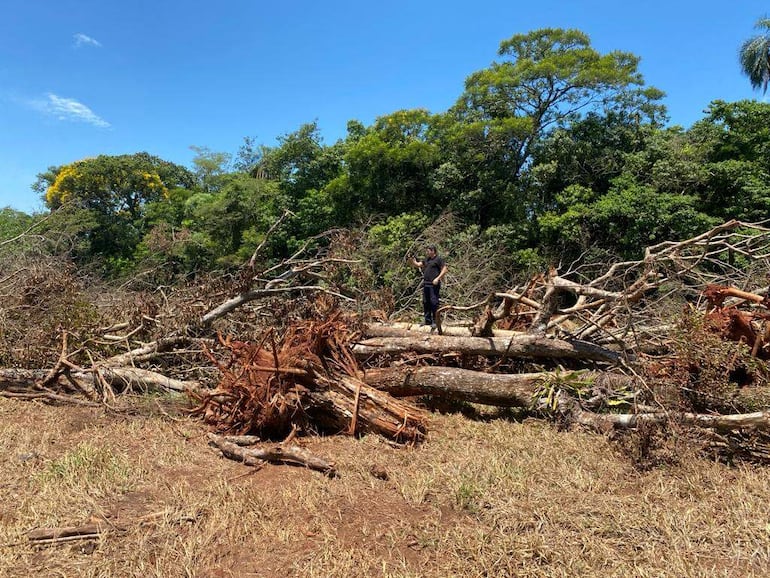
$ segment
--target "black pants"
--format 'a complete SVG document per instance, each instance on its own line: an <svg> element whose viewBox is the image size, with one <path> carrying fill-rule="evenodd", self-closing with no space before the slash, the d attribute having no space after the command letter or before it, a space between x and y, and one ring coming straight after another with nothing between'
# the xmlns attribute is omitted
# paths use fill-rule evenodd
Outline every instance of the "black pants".
<svg viewBox="0 0 770 578"><path fill-rule="evenodd" d="M425 281L423 284L423 300L424 320L426 324L433 324L436 320L436 312L439 305L440 289L440 285L434 285L430 282Z"/></svg>

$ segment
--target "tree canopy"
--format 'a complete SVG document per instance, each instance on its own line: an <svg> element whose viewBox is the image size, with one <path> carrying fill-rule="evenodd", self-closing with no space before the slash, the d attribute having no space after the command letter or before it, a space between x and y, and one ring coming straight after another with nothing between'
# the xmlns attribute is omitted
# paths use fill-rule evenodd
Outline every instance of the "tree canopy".
<svg viewBox="0 0 770 578"><path fill-rule="evenodd" d="M506 262L500 265L517 271L583 258L636 257L643 246L672 238L686 238L725 219L765 220L770 207L770 105L756 101L712 102L702 119L687 129L668 126L662 91L644 83L637 56L623 51L598 52L580 30L546 28L510 37L500 44L496 61L469 75L453 106L441 113L419 108L383 113L370 124L349 120L345 138L325 144L317 121L305 123L267 147L248 136L235 156L196 145L191 170L145 153L89 158L46 170L34 186L57 216L50 225L70 232L79 259L106 262L108 272L128 271L142 264L164 264L163 271L173 274L237 265L264 242L265 259L281 259L324 231L336 227L370 226L369 242L381 245L372 255L373 262L384 259L384 252L406 251L419 229L451 213L458 239L440 239L447 247L472 240ZM753 40L742 47L742 55L753 54L757 81L766 89L767 50L763 40ZM10 213L5 220L9 232L24 220ZM375 283L391 284L394 276L383 273Z"/></svg>

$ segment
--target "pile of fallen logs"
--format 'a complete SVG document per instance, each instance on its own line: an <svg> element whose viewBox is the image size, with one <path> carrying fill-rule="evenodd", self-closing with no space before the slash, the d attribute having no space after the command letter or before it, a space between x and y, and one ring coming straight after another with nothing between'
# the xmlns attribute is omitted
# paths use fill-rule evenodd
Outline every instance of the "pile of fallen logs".
<svg viewBox="0 0 770 578"><path fill-rule="evenodd" d="M637 427L641 424L697 428L724 446L764 462L770 454L770 419L764 362L770 352L766 288L759 285L770 265L770 231L761 225L731 221L691 239L650 246L641 260L561 272L553 270L524 284L493 293L482 303L443 307L437 329L394 322L373 323L345 304L353 302L342 287L331 285L328 267L345 267L345 259L301 259L299 253L279 266L256 273L254 257L244 269L238 290L185 326L148 343L132 342L130 327L126 328L126 350L107 357L84 364L84 351L69 352L65 331L58 361L48 370L0 369L0 395L111 406L122 392L158 389L188 393L195 405L191 414L205 420L215 433L210 442L227 456L252 464L271 459L333 472L333 465L285 445L246 451L235 439L252 446L255 439L290 440L298 433L379 434L400 443L417 443L425 436L429 420L425 400L441 400L519 409L523 413L602 430ZM313 314L264 331L256 339L242 340L222 328L229 314L277 297L305 301ZM700 340L700 332L731 344L722 368L730 391L720 390L718 403L710 404L709 373L677 349L677 342ZM218 370L215 383L169 377L156 362L171 353L179 361L192 352ZM684 315L704 320L695 335L680 336Z"/></svg>
<svg viewBox="0 0 770 578"><path fill-rule="evenodd" d="M439 323L437 330L405 323L355 323L336 314L332 323L315 322L276 344L250 345L249 359L259 360L256 373L244 380L266 400L272 390L284 412L295 417L290 426L308 429L308 423L346 433L373 432L410 441L420 440L427 426L419 402L428 398L519 409L523 415L547 416L603 431L647 425L696 428L729 451L764 460L770 448L763 433L770 428L769 396L759 364L767 355L767 288L753 293L714 283L719 280L749 286L755 270L767 265L770 241L765 227L732 221L694 238L678 243L664 243L647 249L643 260L615 264L593 279L583 278L579 271L559 275L555 270L527 285L492 294L472 322L463 324ZM752 369L711 405L686 393L689 387L708 391L710 383L697 383L702 367L677 357L675 329L684 310L703 315L705 325L699 330L736 344L728 365L739 366L743 355L757 360ZM219 401L224 391L234 391L233 371L227 368L217 389L200 399L199 414L231 433L247 429L248 420L235 419ZM238 376L252 375L243 355L235 355ZM384 412L392 407L399 409L385 418L362 414L363 408ZM732 264L736 254L745 260L741 270ZM447 319L456 307L441 311ZM659 395L659 387L677 395ZM394 399L409 400L395 406Z"/></svg>

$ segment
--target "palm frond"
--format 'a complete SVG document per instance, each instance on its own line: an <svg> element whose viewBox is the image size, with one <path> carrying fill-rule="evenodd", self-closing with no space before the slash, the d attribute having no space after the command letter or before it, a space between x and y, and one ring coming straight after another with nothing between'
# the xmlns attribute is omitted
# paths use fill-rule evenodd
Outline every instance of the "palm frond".
<svg viewBox="0 0 770 578"><path fill-rule="evenodd" d="M767 90L768 84L770 84L770 18L759 18L754 27L768 32L748 39L742 45L739 51L739 59L742 71L749 79L753 89L762 89L764 94Z"/></svg>

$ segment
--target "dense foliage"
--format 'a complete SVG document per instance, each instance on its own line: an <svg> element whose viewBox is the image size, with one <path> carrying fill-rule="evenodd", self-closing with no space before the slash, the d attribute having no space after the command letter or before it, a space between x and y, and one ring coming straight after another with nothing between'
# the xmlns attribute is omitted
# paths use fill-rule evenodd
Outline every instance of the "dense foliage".
<svg viewBox="0 0 770 578"><path fill-rule="evenodd" d="M541 29L502 41L496 61L469 76L455 104L442 114L420 109L396 111L379 117L369 126L350 120L346 137L330 145L323 142L317 123L311 122L278 139L275 146L258 145L248 138L235 156L198 147L191 171L145 153L91 158L52 168L40 174L35 187L56 215L46 222L42 232L67 231L72 242L66 247L80 263L99 264L105 276L154 269L165 278L236 265L247 259L283 214L280 225L270 233L264 255L269 260L288 256L307 240L330 228L369 226L365 245L390 255L388 259L417 250L425 228L442 214L451 213L465 244L470 238L483 254L496 257L504 271L525 271L580 259L638 258L643 247L663 240L690 237L720 221L733 218L757 221L767 218L770 205L770 105L755 101L713 102L702 119L689 128L667 126L661 90L647 86L638 70L638 56L618 51L603 54L592 48L589 38L578 30ZM0 215L0 230L5 238L29 225L30 216L6 209ZM756 60L754 82L766 87L765 61ZM384 271L375 282L394 290L392 276ZM451 256L455 239L433 239ZM744 47L746 59L755 45Z"/></svg>

